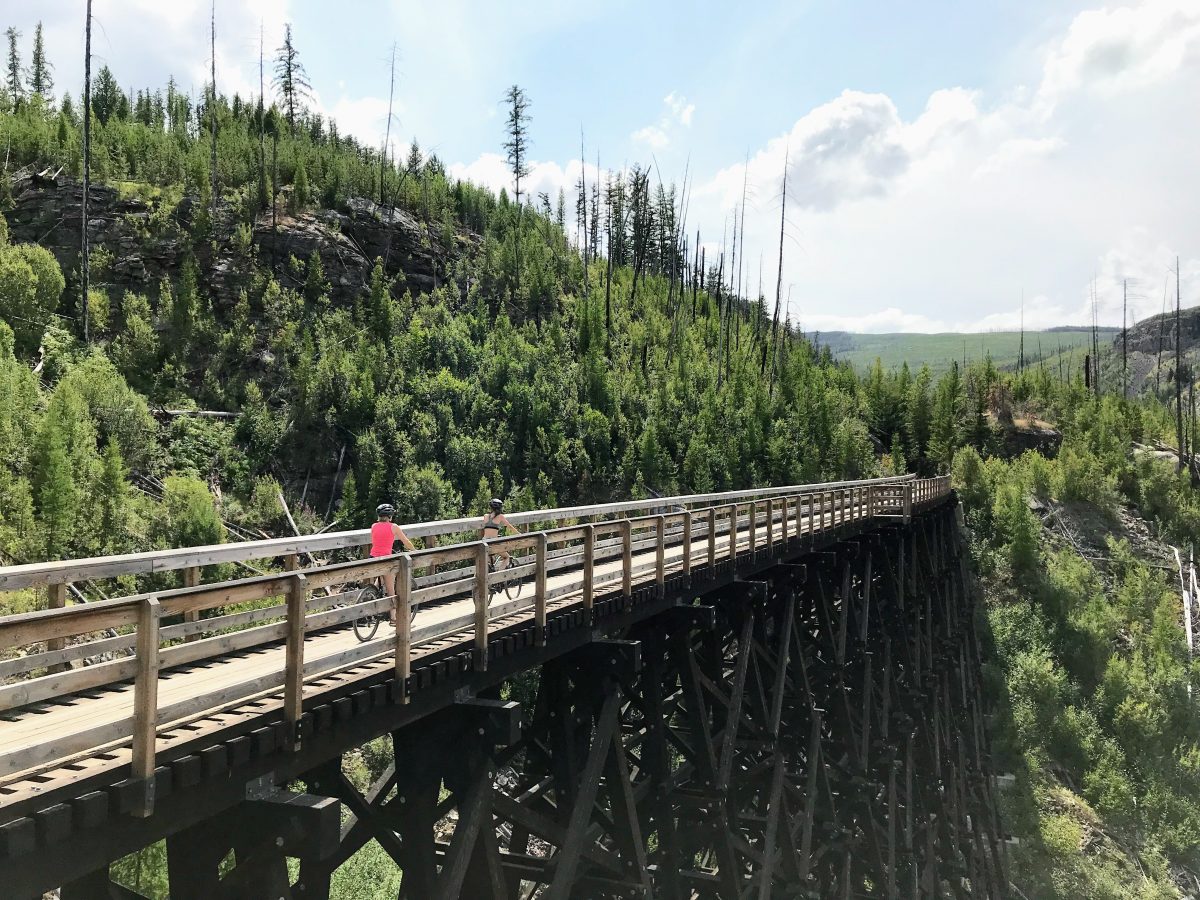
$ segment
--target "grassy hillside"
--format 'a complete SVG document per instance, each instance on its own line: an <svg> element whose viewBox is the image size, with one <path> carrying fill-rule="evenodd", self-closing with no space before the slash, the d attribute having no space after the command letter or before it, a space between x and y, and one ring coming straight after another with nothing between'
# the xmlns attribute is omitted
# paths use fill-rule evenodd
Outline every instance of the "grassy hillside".
<svg viewBox="0 0 1200 900"><path fill-rule="evenodd" d="M885 369L894 369L907 362L913 370L927 363L933 373L940 374L948 369L952 362L979 361L989 355L998 368L1014 368L1020 355L1021 334L1015 330L971 333L899 333L865 334L845 332L827 332L815 336L821 345L828 346L836 359L850 363L858 370L865 372L878 358ZM1026 331L1023 336L1027 364L1073 348L1080 348L1079 359L1091 343L1091 331L1071 329L1052 329L1043 331ZM1100 329L1101 344L1109 344L1118 330Z"/></svg>

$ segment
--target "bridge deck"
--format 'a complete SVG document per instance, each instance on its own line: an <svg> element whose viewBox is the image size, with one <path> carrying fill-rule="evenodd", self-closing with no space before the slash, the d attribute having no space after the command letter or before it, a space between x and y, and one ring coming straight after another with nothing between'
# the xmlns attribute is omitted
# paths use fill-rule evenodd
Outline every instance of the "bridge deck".
<svg viewBox="0 0 1200 900"><path fill-rule="evenodd" d="M6 809L30 809L77 784L111 783L126 776L153 773L155 763L212 743L245 718L282 713L294 729L302 710L353 683L368 681L401 669L396 662L396 646L406 646L410 671L426 658L483 647L486 656L475 665L486 666L487 636L583 606L587 582L597 598L684 572L684 541L691 547L688 569L726 559L742 560L762 549L767 535L774 541L839 530L844 525L889 518L939 500L948 490L948 481L931 482L907 482L907 504L895 505L896 494L846 491L831 505L801 497L731 506L725 531L710 540L703 510L695 511L692 531L682 532L683 513L634 519L642 529L657 529L657 540L630 541L631 520L625 520L625 553L595 551L594 563L567 556L556 566L527 566L522 595L515 602L497 593L481 619L478 586L472 577L439 585L438 576L427 576L410 634L398 636L385 621L375 639L362 645L348 624L322 626L321 613L301 615L301 628L311 621L300 650L279 637L132 678L132 673L83 689L54 691L95 666L43 678L46 700L11 706L0 714L0 823L7 821ZM149 709L151 727L139 750L137 712L147 678L152 678L156 694ZM440 548L425 555L430 562L471 559L456 548ZM350 564L348 574L358 578L366 564ZM664 531L669 519L680 525L669 537ZM27 634L25 623L14 623L16 633ZM0 650L3 646L5 620L0 619ZM63 615L88 606L51 611ZM63 616L39 620L53 625ZM878 488L901 488L895 481ZM601 523L611 534L615 523Z"/></svg>

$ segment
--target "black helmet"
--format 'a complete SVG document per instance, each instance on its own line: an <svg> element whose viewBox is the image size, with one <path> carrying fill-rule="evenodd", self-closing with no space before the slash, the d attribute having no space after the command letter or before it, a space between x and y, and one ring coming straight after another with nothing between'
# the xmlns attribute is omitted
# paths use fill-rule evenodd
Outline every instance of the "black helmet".
<svg viewBox="0 0 1200 900"><path fill-rule="evenodd" d="M492 510L497 512L501 510L503 506L503 502L497 498L493 498L489 501L489 505Z"/></svg>
<svg viewBox="0 0 1200 900"><path fill-rule="evenodd" d="M395 510L394 506L386 502L378 505L376 509L377 517L381 518L385 517L389 518L394 516Z"/></svg>

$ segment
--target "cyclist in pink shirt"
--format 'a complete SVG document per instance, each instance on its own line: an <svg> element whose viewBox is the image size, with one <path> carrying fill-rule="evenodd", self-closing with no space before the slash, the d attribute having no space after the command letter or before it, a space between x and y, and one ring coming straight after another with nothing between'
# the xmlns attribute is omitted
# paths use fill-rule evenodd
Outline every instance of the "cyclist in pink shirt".
<svg viewBox="0 0 1200 900"><path fill-rule="evenodd" d="M377 508L377 521L371 526L371 536L372 542L369 556L373 558L391 556L394 552L394 541L399 540L405 548L411 551L416 549L413 543L406 535L400 526L391 522L396 510L390 503L382 503ZM382 574L384 586L388 596L395 596L395 574L391 569ZM391 613L391 622L395 626L395 609Z"/></svg>

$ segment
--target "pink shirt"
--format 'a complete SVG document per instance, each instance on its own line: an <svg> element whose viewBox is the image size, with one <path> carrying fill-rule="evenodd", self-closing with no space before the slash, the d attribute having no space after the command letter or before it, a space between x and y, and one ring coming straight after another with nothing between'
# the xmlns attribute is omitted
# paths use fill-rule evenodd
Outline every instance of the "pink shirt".
<svg viewBox="0 0 1200 900"><path fill-rule="evenodd" d="M392 555L395 538L393 523L389 522L378 521L372 525L371 530L372 544L369 557L379 557Z"/></svg>

